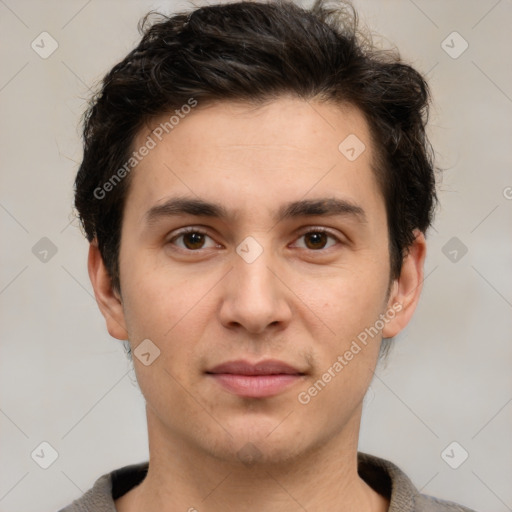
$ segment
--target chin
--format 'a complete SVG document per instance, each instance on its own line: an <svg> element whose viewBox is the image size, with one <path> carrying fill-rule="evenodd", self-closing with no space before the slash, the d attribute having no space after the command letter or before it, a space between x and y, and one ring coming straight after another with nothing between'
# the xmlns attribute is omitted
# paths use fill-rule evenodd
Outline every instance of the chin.
<svg viewBox="0 0 512 512"><path fill-rule="evenodd" d="M209 444L204 437L201 441L205 450L215 458L234 465L242 464L248 467L254 466L277 465L284 463L296 458L306 451L308 443L302 438L303 431L290 425L280 424L282 418L276 420L267 418L261 421L246 416L244 419L231 423L225 427L232 436L227 435L220 438L212 439Z"/></svg>
<svg viewBox="0 0 512 512"><path fill-rule="evenodd" d="M210 452L212 456L227 463L249 467L278 466L296 458L301 455L301 449L297 444L289 440L287 444L277 443L273 443L263 439L252 439L248 437L237 437L236 441L228 446L220 446L216 444L215 448Z"/></svg>

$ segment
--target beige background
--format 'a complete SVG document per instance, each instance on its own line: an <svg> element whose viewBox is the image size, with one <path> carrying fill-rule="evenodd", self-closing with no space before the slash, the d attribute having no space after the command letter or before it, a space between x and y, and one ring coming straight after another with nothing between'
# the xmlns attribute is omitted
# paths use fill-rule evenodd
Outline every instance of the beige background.
<svg viewBox="0 0 512 512"><path fill-rule="evenodd" d="M0 264L0 512L58 510L91 486L96 477L122 465L145 460L147 452L143 402L119 342L109 338L92 296L86 269L87 245L71 216L73 180L81 154L78 124L91 86L138 41L137 22L146 11L156 7L168 12L188 5L176 2L75 0L57 1L0 0L1 67L0 92L2 149L0 183L0 222L2 246ZM388 458L403 468L422 492L457 501L482 512L512 511L512 383L511 378L512 340L512 172L510 143L512 139L511 1L357 0L361 20L400 48L404 57L428 74L435 98L431 129L439 165L447 169L441 187L442 207L430 236L424 296L413 323L397 340L388 366L379 368L366 401L360 449ZM449 467L440 454L455 440L470 456L457 470ZM45 471L30 456L46 440L58 453L58 459ZM44 60L30 46L44 30L58 42L58 49ZM440 44L455 30L470 46L457 58L452 58ZM58 251L44 263L31 250L45 236ZM463 40L453 35L446 41L452 54L463 48ZM461 456L461 448L456 447L452 459ZM462 243L469 252L460 258Z"/></svg>

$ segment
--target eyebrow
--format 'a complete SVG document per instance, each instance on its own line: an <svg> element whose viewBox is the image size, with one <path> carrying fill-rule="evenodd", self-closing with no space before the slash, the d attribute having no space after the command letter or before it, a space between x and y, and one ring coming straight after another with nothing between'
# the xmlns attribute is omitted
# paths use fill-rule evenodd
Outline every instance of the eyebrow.
<svg viewBox="0 0 512 512"><path fill-rule="evenodd" d="M278 222L288 219L312 216L344 216L353 217L364 223L368 221L363 207L345 199L333 198L320 198L316 199L294 201L281 206L274 216L274 220ZM206 201L198 198L177 197L169 199L162 204L151 207L144 216L147 224L151 225L163 218L182 215L215 218L226 220L233 219L236 215L228 211L223 205Z"/></svg>

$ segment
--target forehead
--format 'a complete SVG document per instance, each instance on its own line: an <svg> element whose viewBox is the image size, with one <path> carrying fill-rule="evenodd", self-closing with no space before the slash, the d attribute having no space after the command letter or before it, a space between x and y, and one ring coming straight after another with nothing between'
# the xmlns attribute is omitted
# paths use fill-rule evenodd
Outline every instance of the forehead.
<svg viewBox="0 0 512 512"><path fill-rule="evenodd" d="M132 175L129 194L132 205L142 208L159 202L172 193L228 200L243 208L247 198L259 194L261 199L280 203L284 194L293 197L313 196L317 192L323 196L336 190L374 200L380 195L372 168L373 149L366 120L359 110L349 105L304 100L294 97L283 97L258 106L242 102L222 102L205 105L199 104L187 114L175 115L175 111L156 118L139 132L134 142L133 150L148 144L153 147L135 168Z"/></svg>

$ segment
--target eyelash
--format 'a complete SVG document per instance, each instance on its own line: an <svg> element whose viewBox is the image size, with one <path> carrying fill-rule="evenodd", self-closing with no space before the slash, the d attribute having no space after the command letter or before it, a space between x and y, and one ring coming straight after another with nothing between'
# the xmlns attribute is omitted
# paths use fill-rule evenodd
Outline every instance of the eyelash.
<svg viewBox="0 0 512 512"><path fill-rule="evenodd" d="M190 233L195 233L203 235L212 238L206 231L200 228L189 227L183 229L173 236L173 237L167 242L171 244L181 237ZM303 232L299 234L298 239L312 233L324 233L334 240L338 243L342 243L340 239L329 230L325 228L321 227L317 227L313 228L308 228L308 230ZM193 250L179 247L178 249L188 252L199 252L204 249ZM324 251L330 248L329 246L328 248L324 248L315 250L313 249L308 249L312 252L319 252Z"/></svg>

